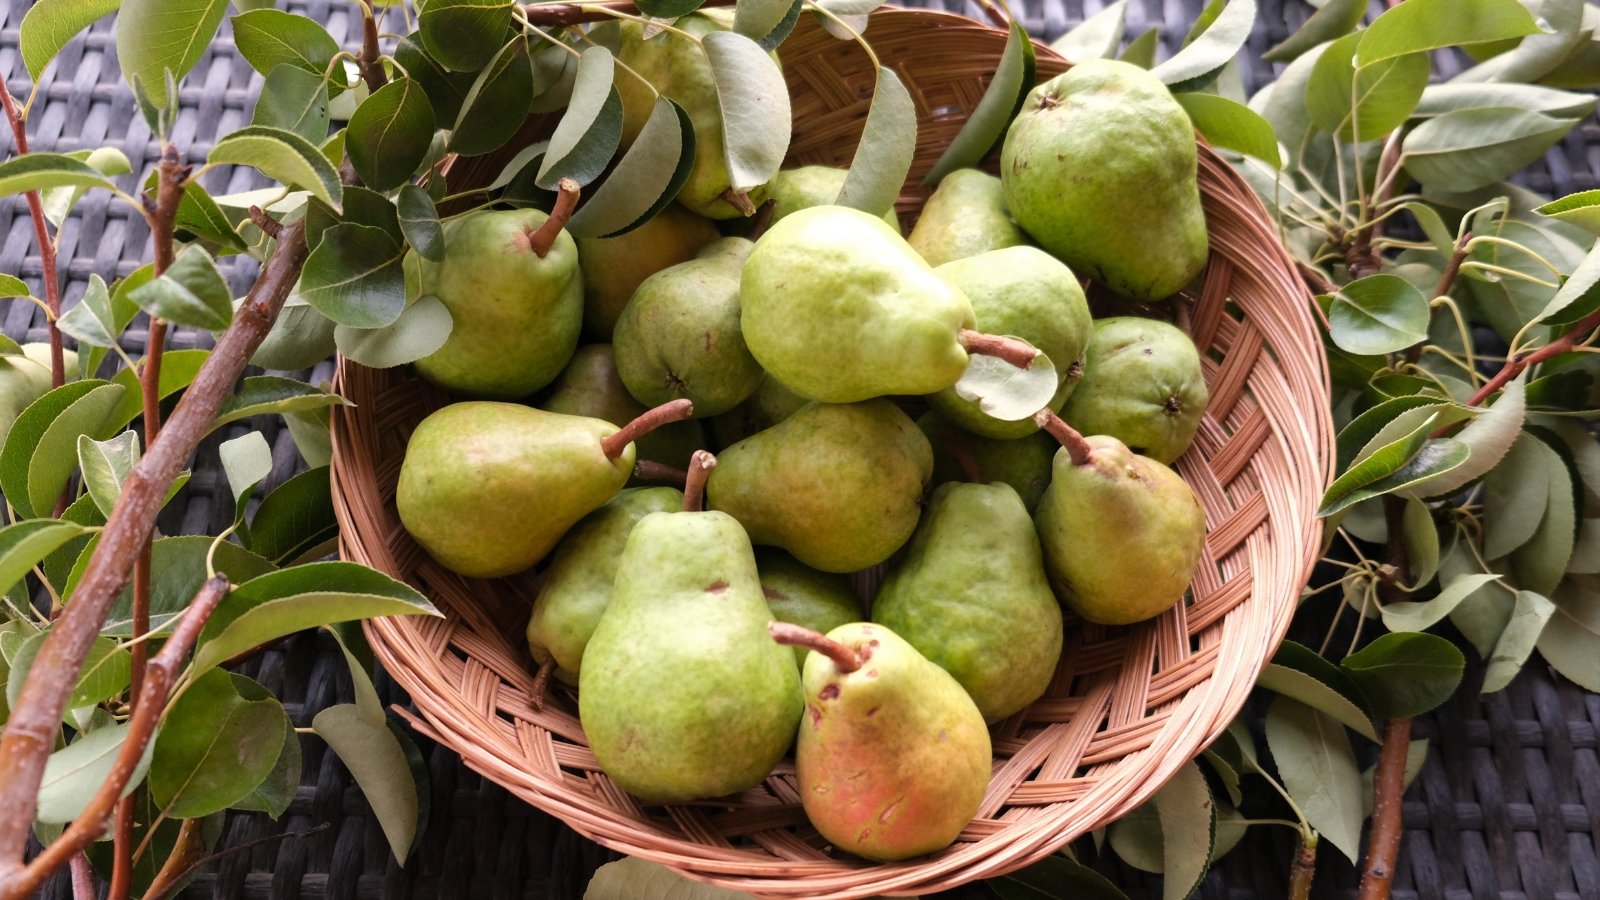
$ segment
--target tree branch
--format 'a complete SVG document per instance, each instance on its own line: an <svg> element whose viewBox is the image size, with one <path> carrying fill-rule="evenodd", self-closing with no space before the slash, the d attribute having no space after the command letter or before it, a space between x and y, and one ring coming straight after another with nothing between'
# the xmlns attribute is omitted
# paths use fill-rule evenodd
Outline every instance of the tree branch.
<svg viewBox="0 0 1600 900"><path fill-rule="evenodd" d="M1536 365L1562 353L1568 352L1584 340L1600 326L1600 308L1576 323L1572 328L1550 343L1530 353L1507 361L1497 374L1468 400L1467 406L1477 406L1530 366Z"/></svg>
<svg viewBox="0 0 1600 900"><path fill-rule="evenodd" d="M61 313L61 301L58 275L56 246L51 238L39 191L29 191L24 194L30 212L40 253L46 305L50 313L47 323L49 339L52 388L65 384L65 375L62 337L56 323ZM4 85L0 85L0 102L13 133L17 155L25 155L29 152L25 122L15 104L15 100Z"/></svg>
<svg viewBox="0 0 1600 900"><path fill-rule="evenodd" d="M104 832L108 816L141 760L165 705L171 688L203 626L230 588L227 578L220 574L206 581L199 590L161 651L149 664L142 690L130 721L128 734L117 756L110 774L82 812L58 839L48 846L24 868L7 878L0 878L0 900L19 900L40 890L51 874ZM24 829L32 823L31 811L26 819L19 819Z"/></svg>
<svg viewBox="0 0 1600 900"><path fill-rule="evenodd" d="M303 222L284 228L275 254L266 264L229 329L225 331L157 439L133 469L101 535L71 602L40 648L0 742L0 808L8 811L0 820L0 881L19 866L35 811L38 784L78 672L111 604L128 582L129 573L151 530L167 489L211 426L224 399L231 394L251 355L261 343L298 277L307 253Z"/></svg>
<svg viewBox="0 0 1600 900"><path fill-rule="evenodd" d="M1401 807L1404 790L1404 773L1412 721L1409 717L1389 720L1385 727L1381 755L1374 776L1374 806L1367 855L1357 900L1386 900L1389 896L1402 833Z"/></svg>
<svg viewBox="0 0 1600 900"><path fill-rule="evenodd" d="M371 92L376 92L388 82L380 61L379 36L376 19L371 13L371 7L363 5L363 45L358 60L358 70Z"/></svg>

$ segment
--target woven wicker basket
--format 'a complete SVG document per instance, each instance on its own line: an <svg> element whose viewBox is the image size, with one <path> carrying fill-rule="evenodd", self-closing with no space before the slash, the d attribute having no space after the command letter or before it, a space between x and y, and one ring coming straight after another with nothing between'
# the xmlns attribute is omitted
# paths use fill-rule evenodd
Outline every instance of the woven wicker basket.
<svg viewBox="0 0 1600 900"><path fill-rule="evenodd" d="M832 898L931 892L1017 870L1140 804L1222 731L1241 706L1260 669L1282 637L1317 550L1316 506L1329 465L1329 422L1325 362L1307 297L1251 190L1210 150L1202 147L1199 176L1213 251L1199 292L1173 300L1172 310L1202 348L1211 401L1195 443L1177 466L1208 512L1209 534L1188 603L1139 626L1112 629L1070 620L1061 667L1045 698L993 728L994 773L982 808L955 845L937 854L902 864L875 864L832 852L803 816L791 766L783 763L761 787L736 797L679 807L645 807L606 778L586 744L571 694L558 690L541 711L530 703L533 669L522 635L536 586L529 576L486 582L460 578L435 564L400 527L393 500L403 450L414 424L449 399L402 369L370 370L341 360L338 388L355 403L333 417L334 489L344 556L406 580L427 592L447 615L442 619L398 618L370 621L367 631L383 664L415 701L417 729L460 753L469 766L608 847L666 864L694 877L769 896ZM871 16L870 41L911 90L921 118L918 153L898 211L910 222L927 192L917 184L980 98L1005 43L1005 32L945 13L884 9ZM781 48L796 123L790 162L847 165L866 115L875 73L860 49L805 22ZM1039 47L1040 79L1064 70L1062 60Z"/></svg>

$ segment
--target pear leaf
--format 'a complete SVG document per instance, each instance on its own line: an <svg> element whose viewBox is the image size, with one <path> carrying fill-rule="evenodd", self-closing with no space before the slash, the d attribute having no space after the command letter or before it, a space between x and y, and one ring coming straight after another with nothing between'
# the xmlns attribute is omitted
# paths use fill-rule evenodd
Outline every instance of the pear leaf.
<svg viewBox="0 0 1600 900"><path fill-rule="evenodd" d="M1125 31L1128 0L1116 0L1055 40L1050 48L1071 63L1110 57L1115 53L1120 44Z"/></svg>
<svg viewBox="0 0 1600 900"><path fill-rule="evenodd" d="M612 172L569 221L567 230L576 237L612 237L630 230L648 221L673 200L692 169L696 144L692 123L681 106L669 98L659 97L639 135Z"/></svg>
<svg viewBox="0 0 1600 900"><path fill-rule="evenodd" d="M968 366L955 387L957 394L964 399L977 403L985 414L1004 421L1015 421L1027 419L1049 404L1060 384L1057 369L1046 354L1040 353L1028 368L1023 369L997 357L974 353L969 356Z"/></svg>
<svg viewBox="0 0 1600 900"><path fill-rule="evenodd" d="M875 213L893 207L909 172L916 148L917 124L916 108L909 91L891 69L880 67L867 119L844 184L835 200L836 204Z"/></svg>
<svg viewBox="0 0 1600 900"><path fill-rule="evenodd" d="M554 191L562 178L570 178L582 186L591 182L603 172L619 146L622 132L622 106L620 96L614 85L615 63L611 53L602 46L586 49L578 63L570 104L551 136L549 146L535 181L538 187Z"/></svg>
<svg viewBox="0 0 1600 900"><path fill-rule="evenodd" d="M443 345L451 333L453 321L449 311L436 296L425 295L407 307L394 322L382 327L364 329L339 324L334 331L334 339L340 353L359 364L374 368L386 368L407 364L430 355Z"/></svg>
<svg viewBox="0 0 1600 900"><path fill-rule="evenodd" d="M728 167L732 190L746 191L767 183L779 169L789 146L791 134L791 110L786 82L776 63L758 44L743 35L731 31L709 33L703 39L703 47L711 66L721 111Z"/></svg>

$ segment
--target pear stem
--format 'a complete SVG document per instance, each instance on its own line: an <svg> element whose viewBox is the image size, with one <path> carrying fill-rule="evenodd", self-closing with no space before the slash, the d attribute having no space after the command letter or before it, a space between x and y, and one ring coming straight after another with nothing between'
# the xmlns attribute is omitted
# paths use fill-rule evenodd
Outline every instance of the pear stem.
<svg viewBox="0 0 1600 900"><path fill-rule="evenodd" d="M1039 426L1057 439L1067 451L1074 465L1082 466L1088 463L1091 448L1081 433L1074 429L1054 412L1046 408L1034 414L1034 420Z"/></svg>
<svg viewBox="0 0 1600 900"><path fill-rule="evenodd" d="M943 448L957 465L961 472L964 481L968 483L985 483L980 466L968 447L964 444L952 433L947 432L943 435L941 443Z"/></svg>
<svg viewBox="0 0 1600 900"><path fill-rule="evenodd" d="M688 475L686 471L658 462L647 460L639 460L634 466L634 475L642 480L665 482L680 486L686 483Z"/></svg>
<svg viewBox="0 0 1600 900"><path fill-rule="evenodd" d="M543 259L551 249L561 231L567 224L576 208L581 192L577 182L569 178L562 178L558 185L558 195L553 208L546 220L528 239L530 248L539 258Z"/></svg>
<svg viewBox="0 0 1600 900"><path fill-rule="evenodd" d="M536 673L531 690L531 704L536 711L542 711L548 692L549 681L555 670L557 665L553 656L540 665Z"/></svg>
<svg viewBox="0 0 1600 900"><path fill-rule="evenodd" d="M731 187L721 195L721 199L727 202L742 214L747 217L755 214L757 208L749 197L748 192L735 190Z"/></svg>
<svg viewBox="0 0 1600 900"><path fill-rule="evenodd" d="M776 642L788 646L800 646L822 654L832 660L837 670L842 674L854 672L862 666L865 660L859 652L818 632L787 622L772 621L767 626L769 633Z"/></svg>
<svg viewBox="0 0 1600 900"><path fill-rule="evenodd" d="M601 439L600 446L607 459L615 459L623 453L627 446L642 436L661 426L689 418L693 411L693 404L687 399L677 399L646 411L613 434Z"/></svg>
<svg viewBox="0 0 1600 900"><path fill-rule="evenodd" d="M775 214L776 200L768 199L759 206L752 221L751 227L747 237L752 242L757 241L771 226L775 220Z"/></svg>
<svg viewBox="0 0 1600 900"><path fill-rule="evenodd" d="M717 464L716 458L708 451L702 449L695 451L691 459L684 486L684 512L701 512L704 508L704 489L710 474Z"/></svg>
<svg viewBox="0 0 1600 900"><path fill-rule="evenodd" d="M1039 350L1026 342L1018 339L1003 336L986 334L969 329L963 329L958 332L958 341L967 352L997 357L1016 367L1024 369L1030 368L1033 361L1039 354Z"/></svg>

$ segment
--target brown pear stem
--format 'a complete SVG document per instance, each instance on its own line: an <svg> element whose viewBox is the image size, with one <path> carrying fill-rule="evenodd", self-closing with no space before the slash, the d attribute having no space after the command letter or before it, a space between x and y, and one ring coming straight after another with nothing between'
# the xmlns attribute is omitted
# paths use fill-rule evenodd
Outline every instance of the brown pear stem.
<svg viewBox="0 0 1600 900"><path fill-rule="evenodd" d="M667 482L681 487L687 482L688 474L685 470L680 469L658 462L647 460L639 460L634 466L634 475L642 480L651 481Z"/></svg>
<svg viewBox="0 0 1600 900"><path fill-rule="evenodd" d="M731 187L721 195L721 199L727 202L746 217L756 214L757 208L749 197L747 192L736 190Z"/></svg>
<svg viewBox="0 0 1600 900"><path fill-rule="evenodd" d="M943 448L950 456L962 473L962 477L965 482L979 484L984 483L980 466L968 447L964 444L952 433L947 432L943 436L941 442Z"/></svg>
<svg viewBox="0 0 1600 900"><path fill-rule="evenodd" d="M1025 369L1030 368L1033 361L1041 351L1022 340L1003 336L986 334L969 329L963 329L958 332L958 341L968 352L997 357L1019 368Z"/></svg>
<svg viewBox="0 0 1600 900"><path fill-rule="evenodd" d="M687 399L677 399L646 411L613 434L601 439L600 446L607 459L615 459L634 441L659 427L689 418L693 412L693 404Z"/></svg>
<svg viewBox="0 0 1600 900"><path fill-rule="evenodd" d="M1034 421L1044 430L1056 438L1068 452L1073 463L1080 466L1087 464L1091 448L1083 436L1047 407L1034 415Z"/></svg>
<svg viewBox="0 0 1600 900"><path fill-rule="evenodd" d="M684 485L684 512L701 512L704 508L704 498L705 486L711 472L717 464L716 458L707 450L696 450L692 456Z"/></svg>
<svg viewBox="0 0 1600 900"><path fill-rule="evenodd" d="M558 195L553 208L545 222L529 237L529 245L531 250L542 259L548 254L559 234L571 218L580 197L580 188L576 181L569 178L562 178L558 185Z"/></svg>
<svg viewBox="0 0 1600 900"><path fill-rule="evenodd" d="M775 214L776 200L768 199L758 207L752 222L747 238L753 242L758 240L771 226L775 220Z"/></svg>
<svg viewBox="0 0 1600 900"><path fill-rule="evenodd" d="M817 632L792 623L773 621L768 624L768 631L775 641L786 646L800 646L822 654L830 659L841 674L847 674L860 668L865 660L859 652L837 641L831 639Z"/></svg>
<svg viewBox="0 0 1600 900"><path fill-rule="evenodd" d="M535 675L531 690L531 704L536 711L542 711L548 692L548 685L557 665L553 656L541 664Z"/></svg>

